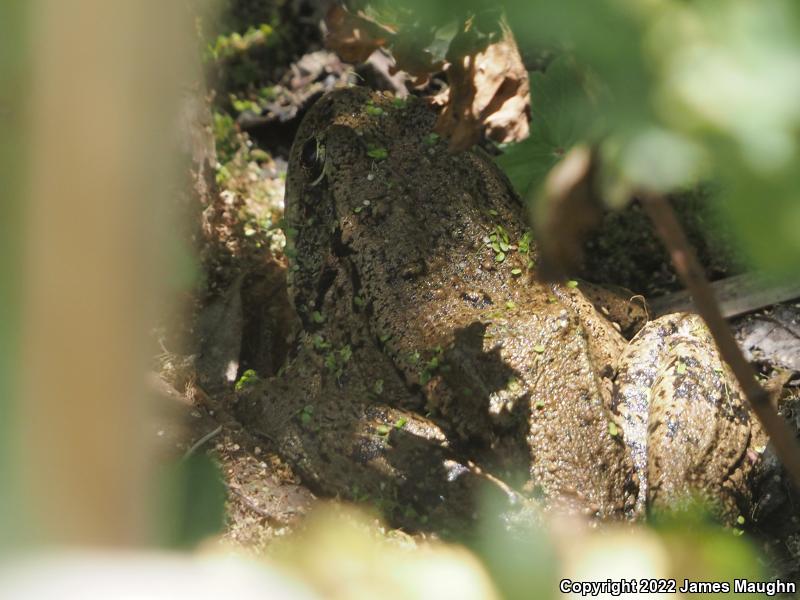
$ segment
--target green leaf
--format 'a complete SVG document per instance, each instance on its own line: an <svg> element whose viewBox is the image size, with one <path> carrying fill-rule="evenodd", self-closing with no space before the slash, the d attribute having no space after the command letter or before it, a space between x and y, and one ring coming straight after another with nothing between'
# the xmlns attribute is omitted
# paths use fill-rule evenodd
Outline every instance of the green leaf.
<svg viewBox="0 0 800 600"><path fill-rule="evenodd" d="M388 156L388 152L386 148L372 148L367 151L367 155L371 158L378 160L385 160Z"/></svg>
<svg viewBox="0 0 800 600"><path fill-rule="evenodd" d="M320 350L325 350L330 348L331 344L325 341L323 337L319 335L317 335L312 338L313 345L315 349Z"/></svg>
<svg viewBox="0 0 800 600"><path fill-rule="evenodd" d="M207 537L221 532L224 524L226 493L220 468L217 463L201 451L178 463L168 466L160 475L159 496L159 517L160 525L157 530L162 544L175 548L191 548Z"/></svg>
<svg viewBox="0 0 800 600"><path fill-rule="evenodd" d="M244 388L254 384L258 381L259 378L256 371L251 369L248 369L243 373L239 379L235 384L235 391L239 392L243 390Z"/></svg>
<svg viewBox="0 0 800 600"><path fill-rule="evenodd" d="M526 140L508 147L505 153L496 160L508 176L518 193L524 197L539 187L548 172L572 146L589 136L593 120L593 109L577 71L566 58L560 57L551 63L545 73L533 72L529 74L532 99L532 116L530 136Z"/></svg>
<svg viewBox="0 0 800 600"><path fill-rule="evenodd" d="M348 362L352 356L352 350L350 345L344 345L340 350L340 356L343 363Z"/></svg>
<svg viewBox="0 0 800 600"><path fill-rule="evenodd" d="M520 253L528 253L530 250L530 242L532 241L532 237L530 233L526 231L518 243L518 248Z"/></svg>

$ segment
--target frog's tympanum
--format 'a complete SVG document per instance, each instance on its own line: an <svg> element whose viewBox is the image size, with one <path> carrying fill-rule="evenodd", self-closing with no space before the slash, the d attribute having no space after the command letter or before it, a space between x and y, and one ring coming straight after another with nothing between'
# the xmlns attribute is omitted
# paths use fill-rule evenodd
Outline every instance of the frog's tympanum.
<svg viewBox="0 0 800 600"><path fill-rule="evenodd" d="M525 229L522 203L490 158L477 151L452 155L432 131L435 115L421 99L402 100L356 88L327 94L312 107L299 129L289 162L286 208L290 293L304 327L297 349L280 376L250 390L240 401L240 417L252 430L271 439L311 487L323 493L359 499L369 497L400 518L470 516L477 487L487 485L516 501L536 497L542 506L602 518L631 518L694 493L714 503L727 518L745 513L751 500L748 478L766 441L700 318L680 313L649 322L628 342L620 332L639 311L626 297L586 284L549 285L536 280L536 249Z"/></svg>

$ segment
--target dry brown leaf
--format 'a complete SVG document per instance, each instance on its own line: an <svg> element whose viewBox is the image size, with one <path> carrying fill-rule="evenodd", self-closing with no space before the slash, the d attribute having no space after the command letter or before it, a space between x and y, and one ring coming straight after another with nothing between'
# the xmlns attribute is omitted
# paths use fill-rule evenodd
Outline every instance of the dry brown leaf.
<svg viewBox="0 0 800 600"><path fill-rule="evenodd" d="M395 61L391 74L403 71L415 79L415 85L421 85L434 73L443 69L442 61L434 61L432 55L424 49L433 39L433 30L414 29L395 31L395 27L375 21L360 13L352 13L339 4L333 4L327 14L326 23L328 30L326 45L338 54L345 62L357 63L366 62L376 49L391 47L391 53Z"/></svg>
<svg viewBox="0 0 800 600"><path fill-rule="evenodd" d="M326 16L325 21L328 31L325 40L326 46L338 54L344 62L357 63L366 61L375 50L384 47L393 39L395 34L387 28L361 15L352 13L339 4L333 3Z"/></svg>
<svg viewBox="0 0 800 600"><path fill-rule="evenodd" d="M587 146L576 146L550 171L544 183L542 194L537 205L534 221L537 225L536 237L540 254L540 276L546 280L553 281L562 279L566 273L575 272L581 264L584 237L601 222L603 211L602 203L594 192L594 177L596 158Z"/></svg>
<svg viewBox="0 0 800 600"><path fill-rule="evenodd" d="M450 85L448 93L435 100L445 105L436 127L437 132L450 139L450 150L457 151L473 146L485 131L488 137L499 142L520 141L528 136L530 119L530 97L528 75L510 28L502 19L497 31L489 35L479 32L472 18L466 20L463 29L451 42L446 63L436 61L425 48L433 39L433 30L393 28L373 20L360 13L352 13L339 4L333 4L325 17L328 30L325 44L347 62L365 62L376 49L390 49L396 63L391 73L401 70L415 78L415 85L423 85L432 74L445 69Z"/></svg>
<svg viewBox="0 0 800 600"><path fill-rule="evenodd" d="M501 142L520 141L528 136L530 119L530 94L528 76L512 34L506 23L501 22L502 38L480 50L457 56L448 56L450 63L446 70L450 85L447 103L437 123L437 132L450 138L451 150L456 151L468 148L478 141L483 130L494 140ZM454 40L450 47L468 46ZM458 36L469 37L470 33L468 29Z"/></svg>

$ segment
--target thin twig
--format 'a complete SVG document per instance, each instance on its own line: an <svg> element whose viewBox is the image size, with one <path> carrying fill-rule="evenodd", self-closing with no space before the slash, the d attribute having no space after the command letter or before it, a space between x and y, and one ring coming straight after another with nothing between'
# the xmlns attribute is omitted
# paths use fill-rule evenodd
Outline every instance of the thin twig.
<svg viewBox="0 0 800 600"><path fill-rule="evenodd" d="M182 460L186 460L192 456L195 452L207 442L219 434L222 430L222 425L209 432L196 441L185 453Z"/></svg>
<svg viewBox="0 0 800 600"><path fill-rule="evenodd" d="M668 251L676 271L691 294L697 311L708 327L724 360L730 367L752 408L774 446L776 453L794 482L796 487L800 490L800 447L788 425L771 406L769 393L757 382L755 370L745 358L719 308L710 285L696 256L682 229L668 200L660 195L650 195L643 198L642 203L658 234Z"/></svg>
<svg viewBox="0 0 800 600"><path fill-rule="evenodd" d="M271 522L276 522L277 520L275 516L266 510L258 506L253 500L248 497L238 485L232 483L227 485L228 490L237 497L242 504L247 508L261 517Z"/></svg>
<svg viewBox="0 0 800 600"><path fill-rule="evenodd" d="M521 498L520 494L503 481L489 473L484 471L472 461L467 461L467 466L473 474L484 478L494 485L498 487L506 496L510 501L518 502Z"/></svg>

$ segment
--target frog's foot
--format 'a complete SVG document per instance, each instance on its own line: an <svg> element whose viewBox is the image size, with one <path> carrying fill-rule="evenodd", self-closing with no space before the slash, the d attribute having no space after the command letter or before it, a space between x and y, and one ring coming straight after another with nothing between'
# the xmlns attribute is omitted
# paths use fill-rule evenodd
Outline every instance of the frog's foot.
<svg viewBox="0 0 800 600"><path fill-rule="evenodd" d="M638 504L640 509L672 507L688 496L698 497L709 503L726 521L748 512L752 500L750 476L759 455L756 449L764 445L764 435L750 411L734 378L721 359L709 331L697 315L675 314L652 321L639 332L621 356L616 379L615 408L622 417L624 433L641 483Z"/></svg>
<svg viewBox="0 0 800 600"><path fill-rule="evenodd" d="M336 373L316 370L311 351L303 351L287 368L284 376L250 388L239 400L238 417L250 430L271 440L281 455L290 462L311 489L320 494L374 502L394 524L415 527L451 528L464 526L475 518L485 488L509 505L517 500L513 492L454 452L442 430L433 423L411 411L397 408L389 404L409 405L411 400L402 401L399 397L409 392L395 371L380 369L386 357L375 350L355 349L352 359ZM380 373L380 378L367 380L358 372L365 364L372 373Z"/></svg>

